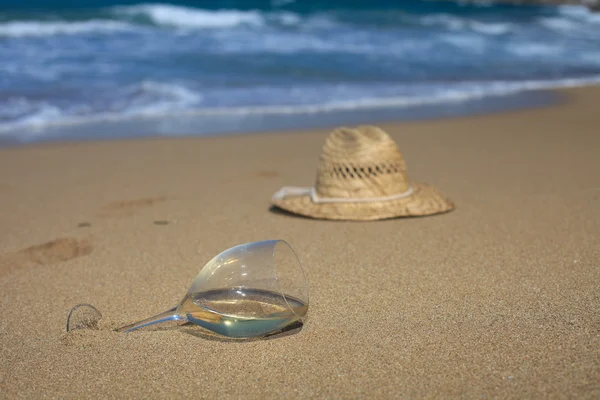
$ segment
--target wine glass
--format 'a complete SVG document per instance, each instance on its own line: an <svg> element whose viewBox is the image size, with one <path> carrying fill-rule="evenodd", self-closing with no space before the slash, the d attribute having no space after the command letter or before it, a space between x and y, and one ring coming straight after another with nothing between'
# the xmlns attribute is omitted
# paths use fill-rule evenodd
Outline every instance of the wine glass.
<svg viewBox="0 0 600 400"><path fill-rule="evenodd" d="M216 256L203 267L192 283L188 291L178 305L153 317L118 328L118 332L129 332L146 326L168 321L188 321L220 335L233 338L249 338L263 336L277 332L294 323L305 319L309 304L308 287L306 277L298 258L289 244L282 240L266 240L239 245L226 250Z"/></svg>

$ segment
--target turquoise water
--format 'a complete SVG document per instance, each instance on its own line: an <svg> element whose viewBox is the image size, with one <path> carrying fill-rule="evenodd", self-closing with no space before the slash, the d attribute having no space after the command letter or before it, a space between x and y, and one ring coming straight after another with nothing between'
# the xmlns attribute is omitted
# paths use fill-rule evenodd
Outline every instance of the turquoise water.
<svg viewBox="0 0 600 400"><path fill-rule="evenodd" d="M600 82L600 17L579 6L533 7L462 5L451 2L399 1L191 1L154 3L94 1L23 2L0 0L0 137L26 141L42 139L67 131L74 136L130 136L141 129L150 134L205 134L289 126L300 120L341 122L354 115L373 116L385 110L396 110L398 115L411 115L411 109L426 106L440 111L475 107L480 99L532 90Z"/></svg>

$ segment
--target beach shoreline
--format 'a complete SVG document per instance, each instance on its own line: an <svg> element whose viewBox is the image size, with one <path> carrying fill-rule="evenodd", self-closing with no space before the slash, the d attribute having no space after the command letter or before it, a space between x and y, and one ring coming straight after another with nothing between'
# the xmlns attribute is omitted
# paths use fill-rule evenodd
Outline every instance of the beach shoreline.
<svg viewBox="0 0 600 400"><path fill-rule="evenodd" d="M0 85L0 142L29 143L37 141L107 139L135 136L204 135L328 128L342 124L372 123L454 117L546 104L544 90L600 83L600 19L583 6L519 6L507 4L440 1L431 2L378 0L366 3L304 1L300 2L230 1L225 9L221 0L142 3L105 0L76 4L67 1L22 3L9 0L0 13L0 59L4 60Z"/></svg>
<svg viewBox="0 0 600 400"><path fill-rule="evenodd" d="M0 398L153 398L197 396L203 398L555 398L574 397L588 399L600 397L600 299L597 292L600 285L600 134L600 85L558 91L565 100L547 106L443 119L376 123L396 140L407 163L409 178L436 186L456 204L456 210L441 215L367 222L327 221L299 218L271 209L270 198L281 186L309 186L314 183L318 159L329 128L214 136L127 138L112 140L38 142L0 147ZM202 266L217 254L233 245L267 239L284 239L294 248L307 274L311 298L307 322L302 328L263 340L236 342L208 338L196 326L172 326L122 334L112 329L160 312L178 303ZM103 314L98 330L65 331L68 311L79 302L93 304Z"/></svg>
<svg viewBox="0 0 600 400"><path fill-rule="evenodd" d="M308 112L297 111L267 113L231 115L210 115L193 113L175 113L171 116L149 116L145 118L137 118L66 124L50 124L35 130L21 129L0 134L0 147L43 143L81 141L87 142L128 139L142 139L180 137L199 137L256 134L318 129L330 129L342 125L349 125L422 121L429 121L518 111L522 109L533 109L556 105L565 101L562 89L539 89L501 95L487 95L477 98L446 102L405 106L369 107L345 110L320 111Z"/></svg>

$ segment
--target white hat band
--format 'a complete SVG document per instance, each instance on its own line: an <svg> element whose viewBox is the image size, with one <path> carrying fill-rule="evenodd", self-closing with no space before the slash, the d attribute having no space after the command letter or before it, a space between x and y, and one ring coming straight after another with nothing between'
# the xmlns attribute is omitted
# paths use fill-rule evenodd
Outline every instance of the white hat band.
<svg viewBox="0 0 600 400"><path fill-rule="evenodd" d="M282 188L273 195L273 200L282 200L286 197L291 196L297 196L310 195L311 199L313 203L364 203L379 202L395 200L408 197L413 193L413 187L411 186L405 192L389 196L362 198L343 198L321 197L318 196L314 187L294 187L288 186Z"/></svg>

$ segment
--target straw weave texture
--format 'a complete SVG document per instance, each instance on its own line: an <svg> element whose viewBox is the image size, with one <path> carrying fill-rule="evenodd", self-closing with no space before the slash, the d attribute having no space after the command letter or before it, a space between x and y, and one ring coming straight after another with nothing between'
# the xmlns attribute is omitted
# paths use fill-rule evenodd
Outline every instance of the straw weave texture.
<svg viewBox="0 0 600 400"><path fill-rule="evenodd" d="M309 195L294 195L272 200L273 205L290 212L314 218L352 220L371 220L407 216L425 216L450 211L455 208L454 204L437 189L430 185L409 181L406 165L396 143L386 132L375 126L359 126L354 128L341 127L332 131L326 140L319 159L315 187L315 191L319 198L335 198L348 200L341 203L315 203ZM410 196L392 200L376 201L380 198L405 193L413 188ZM366 198L374 201L364 202ZM353 203L352 199L361 200Z"/></svg>

